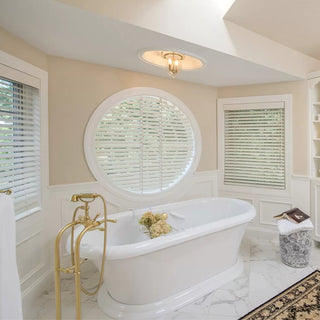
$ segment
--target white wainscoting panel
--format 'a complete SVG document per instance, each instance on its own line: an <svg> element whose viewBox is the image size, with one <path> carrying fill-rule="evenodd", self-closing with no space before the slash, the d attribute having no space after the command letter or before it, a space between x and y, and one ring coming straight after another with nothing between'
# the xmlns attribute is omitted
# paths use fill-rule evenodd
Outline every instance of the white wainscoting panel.
<svg viewBox="0 0 320 320"><path fill-rule="evenodd" d="M308 214L310 214L310 189L311 185L310 182L310 178L306 176L297 175L293 175L292 177L291 184L291 193L292 203L293 207L297 207L301 209L303 211Z"/></svg>
<svg viewBox="0 0 320 320"><path fill-rule="evenodd" d="M259 188L255 188L253 193L243 192L241 186L239 187L239 191L230 191L219 188L219 196L232 197L247 201L253 204L256 209L257 214L253 221L249 224L251 228L265 229L267 231L272 230L276 230L276 221L273 216L294 207L297 207L308 214L310 214L310 179L305 176L292 175L290 183L291 187L287 196L282 193L279 195L274 191L269 195L265 193L259 193Z"/></svg>
<svg viewBox="0 0 320 320"><path fill-rule="evenodd" d="M200 172L196 172L192 178L192 183L191 187L188 188L186 193L178 200L177 201L197 198L206 197L218 196L218 172L216 171L204 171Z"/></svg>
<svg viewBox="0 0 320 320"><path fill-rule="evenodd" d="M32 318L34 315L34 309L32 306L34 302L47 286L53 274L53 266L48 263L46 248L46 243L50 240L47 237L46 228L44 225L44 213L43 210L16 221L16 248L17 264L19 273L21 290L22 294L23 312L25 318Z"/></svg>
<svg viewBox="0 0 320 320"><path fill-rule="evenodd" d="M275 215L288 210L292 208L292 205L289 201L288 203L272 200L260 200L259 203L259 212L260 224L265 225L276 225L276 221L273 217Z"/></svg>

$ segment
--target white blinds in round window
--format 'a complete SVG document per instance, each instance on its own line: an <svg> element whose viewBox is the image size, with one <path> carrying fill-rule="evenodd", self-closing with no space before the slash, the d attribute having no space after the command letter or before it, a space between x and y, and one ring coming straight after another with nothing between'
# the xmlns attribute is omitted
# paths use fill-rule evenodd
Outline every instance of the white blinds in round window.
<svg viewBox="0 0 320 320"><path fill-rule="evenodd" d="M101 119L97 127L94 140L96 157L99 166L109 181L119 188L123 190L138 194L152 194L161 192L170 188L180 181L191 166L195 151L195 142L193 130L188 118L177 106L165 99L150 95L140 95L128 98L108 109Z"/></svg>

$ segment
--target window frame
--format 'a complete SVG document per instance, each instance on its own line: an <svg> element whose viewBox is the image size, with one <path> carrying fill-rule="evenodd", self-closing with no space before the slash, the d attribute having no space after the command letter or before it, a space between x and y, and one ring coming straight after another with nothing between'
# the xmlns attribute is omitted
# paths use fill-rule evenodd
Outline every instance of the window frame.
<svg viewBox="0 0 320 320"><path fill-rule="evenodd" d="M219 180L219 190L226 192L235 192L281 196L289 196L291 189L292 161L292 94L284 94L282 95L250 96L246 97L228 98L218 99L218 134L218 158ZM224 125L224 113L225 107L230 110L231 105L236 105L235 110L241 105L252 105L260 103L284 103L285 119L285 180L286 188L284 189L268 188L256 186L235 185L225 184L224 181L224 159L225 161L224 146L225 142L224 137L225 130Z"/></svg>
<svg viewBox="0 0 320 320"><path fill-rule="evenodd" d="M183 186L187 184L190 180L190 178L196 170L200 160L202 148L200 130L194 115L182 101L173 95L169 93L159 89L148 87L135 87L120 91L107 98L99 105L91 116L87 124L84 136L84 151L86 160L89 168L92 174L99 183L105 187L108 191L117 196L120 196L129 201L142 202L160 200L165 199L169 196L177 194L183 190ZM164 191L158 193L148 194L137 194L121 189L107 179L100 168L96 160L95 156L94 141L96 129L101 119L106 112L115 105L130 97L141 95L151 95L168 100L177 106L187 117L190 122L194 134L195 146L194 157L189 169L183 177L175 185Z"/></svg>
<svg viewBox="0 0 320 320"><path fill-rule="evenodd" d="M49 160L48 151L48 73L45 71L33 65L0 50L0 75L6 78L39 88L40 119L40 200L41 206L20 213L15 216L15 220L18 221L36 213L45 212L49 197L48 195L49 173L48 158Z"/></svg>

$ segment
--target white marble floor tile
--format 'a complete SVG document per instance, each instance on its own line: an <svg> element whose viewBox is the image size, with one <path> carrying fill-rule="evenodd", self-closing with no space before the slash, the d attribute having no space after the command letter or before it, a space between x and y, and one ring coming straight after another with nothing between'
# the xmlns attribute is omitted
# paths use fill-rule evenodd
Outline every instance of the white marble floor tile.
<svg viewBox="0 0 320 320"><path fill-rule="evenodd" d="M207 295L199 299L195 302L162 317L158 320L236 320L248 312L287 288L307 275L320 266L320 247L313 246L310 259L310 267L299 269L289 267L281 263L279 249L278 235L275 233L267 233L252 231L247 231L244 238L240 249L240 253L244 261L244 271L238 278ZM29 317L25 314L25 319L39 319L44 320L55 319L55 298L53 284L52 287L41 296L34 305L35 317ZM67 278L62 280L63 314L63 319L75 319L74 294L74 286L72 278ZM82 318L85 320L101 319L110 320L100 309L97 304L95 297L89 297L83 296L82 301ZM97 282L98 274L91 271L94 269L87 268L83 276L86 287L93 287Z"/></svg>
<svg viewBox="0 0 320 320"><path fill-rule="evenodd" d="M253 309L257 307L274 296L278 294L293 284L314 271L313 267L308 267L300 269L290 267L285 265L278 261L268 260L263 260L261 261L252 261L251 264L249 282L249 293L250 309Z"/></svg>

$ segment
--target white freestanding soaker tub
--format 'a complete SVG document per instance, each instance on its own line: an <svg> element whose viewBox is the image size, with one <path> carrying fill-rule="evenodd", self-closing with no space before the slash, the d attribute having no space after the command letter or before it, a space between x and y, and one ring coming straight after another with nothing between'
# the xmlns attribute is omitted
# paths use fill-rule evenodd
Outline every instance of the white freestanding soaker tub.
<svg viewBox="0 0 320 320"><path fill-rule="evenodd" d="M168 213L168 222L174 229L170 234L153 239L149 239L141 230L138 221L141 216L148 208L111 215L107 218L118 220L116 224L108 224L107 260L105 266L104 283L99 292L98 301L100 307L110 316L117 319L149 319L177 309L208 293L238 276L242 271L242 262L238 256L239 247L248 222L255 216L255 210L252 205L244 201L228 198L207 198L192 200L157 206L151 208L153 213ZM94 260L98 267L102 249L102 232L88 232L83 239L81 246L81 256Z"/></svg>

